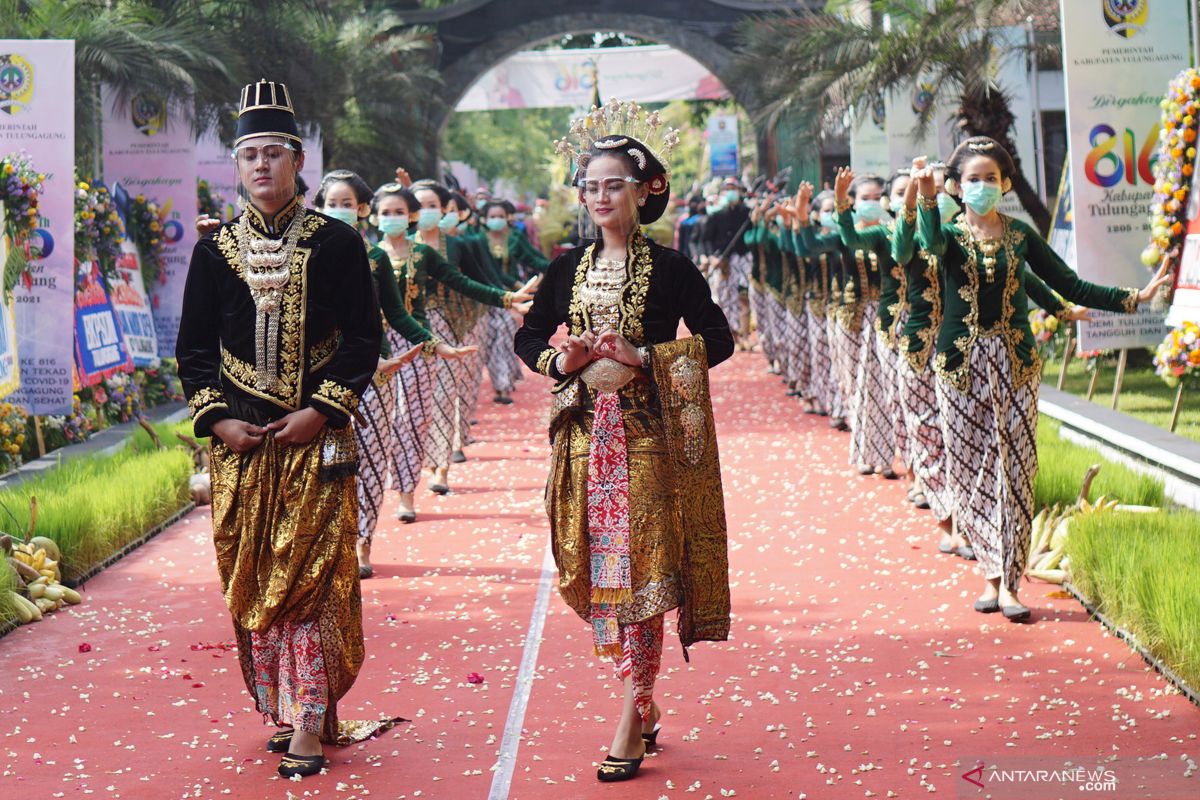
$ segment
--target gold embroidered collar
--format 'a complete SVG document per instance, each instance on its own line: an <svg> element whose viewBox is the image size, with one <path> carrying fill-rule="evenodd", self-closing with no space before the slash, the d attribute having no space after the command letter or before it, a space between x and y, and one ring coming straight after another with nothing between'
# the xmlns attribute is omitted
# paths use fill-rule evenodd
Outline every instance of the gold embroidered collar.
<svg viewBox="0 0 1200 800"><path fill-rule="evenodd" d="M281 236L289 224L299 211L303 204L303 199L302 195L297 195L284 206L272 215L267 215L251 203L246 204L244 212L251 226L259 232L268 236Z"/></svg>

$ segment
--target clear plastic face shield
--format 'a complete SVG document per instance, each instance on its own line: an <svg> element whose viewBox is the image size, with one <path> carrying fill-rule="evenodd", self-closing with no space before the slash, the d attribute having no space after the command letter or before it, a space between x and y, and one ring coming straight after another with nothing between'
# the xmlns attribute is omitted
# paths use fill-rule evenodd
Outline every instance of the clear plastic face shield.
<svg viewBox="0 0 1200 800"><path fill-rule="evenodd" d="M304 154L299 143L280 136L264 135L249 138L241 142L231 153L236 173L239 201L253 205L268 216L283 208L297 193L297 180L304 163Z"/></svg>
<svg viewBox="0 0 1200 800"><path fill-rule="evenodd" d="M587 238L600 238L599 228L624 231L632 230L638 223L638 202L648 191L631 173L623 159L607 156L591 158L584 169L577 173L576 186L581 206L581 233Z"/></svg>

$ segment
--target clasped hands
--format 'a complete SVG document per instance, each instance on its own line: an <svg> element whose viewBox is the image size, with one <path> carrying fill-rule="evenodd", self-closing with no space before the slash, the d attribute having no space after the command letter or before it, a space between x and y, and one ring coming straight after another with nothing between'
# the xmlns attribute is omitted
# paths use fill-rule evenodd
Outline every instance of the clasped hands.
<svg viewBox="0 0 1200 800"><path fill-rule="evenodd" d="M641 367L641 358L636 348L615 330L609 328L597 335L589 330L578 336L569 335L566 341L556 347L563 355L559 370L566 374L578 371L593 361L608 358L632 367Z"/></svg>
<svg viewBox="0 0 1200 800"><path fill-rule="evenodd" d="M260 445L267 434L271 433L277 443L285 445L302 445L310 443L325 425L327 417L315 408L306 407L285 416L264 426L258 426L245 421L231 418L218 421L212 427L212 432L235 453L245 453Z"/></svg>

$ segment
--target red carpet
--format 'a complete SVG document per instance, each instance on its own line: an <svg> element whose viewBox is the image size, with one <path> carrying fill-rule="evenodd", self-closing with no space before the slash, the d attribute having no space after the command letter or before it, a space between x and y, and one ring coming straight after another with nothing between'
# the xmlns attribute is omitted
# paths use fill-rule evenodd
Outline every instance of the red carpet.
<svg viewBox="0 0 1200 800"><path fill-rule="evenodd" d="M1166 798L1200 795L1200 785L1183 775L1196 755L1200 713L1071 601L1044 598L1053 587L1027 583L1021 597L1035 609L1036 625L1016 626L969 610L980 583L967 563L938 554L929 519L907 506L902 484L853 475L845 462L846 435L830 432L822 418L804 416L756 355L741 355L713 372L730 525L734 620L731 642L696 645L685 665L670 624L658 699L666 711L660 753L647 760L636 782L619 787L598 785L593 776L620 709L611 667L591 656L588 630L552 591L509 796L516 798L816 798L984 796L960 777L980 758L1022 758L1030 768L1066 758L1115 757L1114 772L1148 776L1141 787L1103 796ZM530 376L509 408L483 402L470 462L451 471L452 496L419 495L420 522L405 527L387 517L376 540L377 577L363 584L368 660L340 710L344 719L397 714L413 719L375 741L333 751L328 775L291 784L274 774L278 758L262 749L269 732L253 712L241 680L213 564L209 514L197 512L85 586L85 603L0 639L0 728L6 764L0 772L0 797L201 798L488 798L535 602L548 533L540 499L546 471L545 380Z"/></svg>

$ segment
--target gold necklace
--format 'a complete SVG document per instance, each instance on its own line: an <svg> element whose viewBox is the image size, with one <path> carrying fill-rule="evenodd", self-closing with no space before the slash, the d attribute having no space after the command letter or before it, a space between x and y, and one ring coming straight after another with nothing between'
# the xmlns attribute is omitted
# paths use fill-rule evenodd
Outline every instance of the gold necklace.
<svg viewBox="0 0 1200 800"><path fill-rule="evenodd" d="M245 268L245 279L256 308L255 354L256 358L255 378L256 388L263 391L274 390L278 385L278 359L279 317L283 293L290 280L291 264L303 226L306 210L302 204L281 239L270 239L251 232L249 214L244 212L236 233L242 263Z"/></svg>
<svg viewBox="0 0 1200 800"><path fill-rule="evenodd" d="M975 245L977 245L982 255L981 262L984 268L985 278L989 283L994 281L997 261L996 256L1003 242L1003 227L1000 235L995 237L985 237L973 226L968 223L967 228Z"/></svg>

